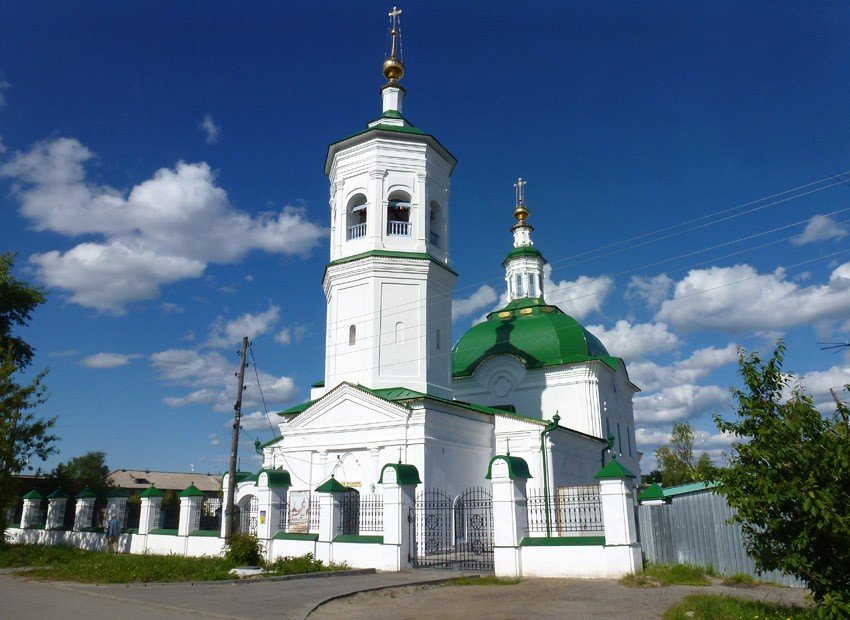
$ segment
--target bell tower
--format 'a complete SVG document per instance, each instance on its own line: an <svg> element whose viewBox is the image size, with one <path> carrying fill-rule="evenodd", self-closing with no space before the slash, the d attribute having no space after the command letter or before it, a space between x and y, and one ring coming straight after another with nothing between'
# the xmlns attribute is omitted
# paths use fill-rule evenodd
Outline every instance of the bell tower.
<svg viewBox="0 0 850 620"><path fill-rule="evenodd" d="M509 301L525 298L536 298L543 299L543 269L547 261L543 257L534 245L531 239L531 233L534 229L528 222L529 212L525 204L525 192L524 188L527 182L520 177L515 184L516 204L514 211L514 216L517 222L511 229L514 236L513 248L508 255L503 264L506 269L506 281Z"/></svg>
<svg viewBox="0 0 850 620"><path fill-rule="evenodd" d="M381 88L382 115L367 125L365 129L330 145L325 166L330 182L330 210L331 218L330 259L323 282L327 300L325 391L344 380L371 388L403 387L440 396L450 396L451 342L451 300L457 275L449 268L449 185L456 160L433 136L410 123L401 112L406 91L400 82L404 75L400 20L401 10L396 8L389 13L391 46L381 68L387 81Z"/></svg>

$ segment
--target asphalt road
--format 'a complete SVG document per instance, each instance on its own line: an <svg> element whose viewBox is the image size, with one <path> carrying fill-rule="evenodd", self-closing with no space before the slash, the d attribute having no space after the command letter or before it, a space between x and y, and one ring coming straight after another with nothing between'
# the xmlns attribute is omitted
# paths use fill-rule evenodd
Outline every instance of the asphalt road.
<svg viewBox="0 0 850 620"><path fill-rule="evenodd" d="M10 574L0 575L0 618L58 618L64 620L88 619L95 620L148 620L198 618L266 618L303 619L322 602L354 593L389 587L441 581L459 575L455 572L421 571L326 577L281 581L256 580L232 583L97 585L24 579Z"/></svg>

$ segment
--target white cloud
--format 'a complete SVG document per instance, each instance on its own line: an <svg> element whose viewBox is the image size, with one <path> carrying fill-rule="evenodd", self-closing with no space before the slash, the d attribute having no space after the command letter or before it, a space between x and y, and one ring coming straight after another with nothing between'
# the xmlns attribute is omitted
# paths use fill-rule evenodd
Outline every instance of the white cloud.
<svg viewBox="0 0 850 620"><path fill-rule="evenodd" d="M562 311L580 320L592 313L600 310L605 299L613 286L613 279L608 276L601 276L594 278L582 275L573 281L552 281L551 276L551 266L547 264L544 268L544 275L543 284L545 301L549 304L558 306Z"/></svg>
<svg viewBox="0 0 850 620"><path fill-rule="evenodd" d="M778 329L816 321L841 319L850 313L850 262L835 266L826 284L803 287L786 278L786 272L781 268L772 273L760 274L751 266L747 264L690 271L685 278L676 283L672 300L665 300L654 318L681 330L711 329L731 333Z"/></svg>
<svg viewBox="0 0 850 620"><path fill-rule="evenodd" d="M728 405L730 401L729 391L718 386L702 386L686 384L664 388L660 392L646 396L637 396L634 400L635 421L638 423L653 424L683 421L700 416L707 412L717 412Z"/></svg>
<svg viewBox="0 0 850 620"><path fill-rule="evenodd" d="M847 236L848 232L846 228L829 216L821 215L815 215L810 219L802 233L798 236L791 239L791 243L795 245L802 245L810 243L832 239L838 240Z"/></svg>
<svg viewBox="0 0 850 620"><path fill-rule="evenodd" d="M847 401L848 395L844 388L845 384L850 384L850 365L846 366L833 366L826 370L809 372L799 377L799 382L812 397L815 404L822 411L835 411L835 403L830 392L830 388L836 389L839 399Z"/></svg>
<svg viewBox="0 0 850 620"><path fill-rule="evenodd" d="M276 434L278 431L278 422L276 414L273 413L268 415L261 411L256 411L242 416L241 420L241 426L247 430L262 430L266 431L273 430Z"/></svg>
<svg viewBox="0 0 850 620"><path fill-rule="evenodd" d="M0 81L0 109L6 105L6 100L4 91L12 86L8 81Z"/></svg>
<svg viewBox="0 0 850 620"><path fill-rule="evenodd" d="M276 334L274 339L280 344L285 346L290 344L293 342L300 343L306 335L308 331L308 325L298 324L283 329Z"/></svg>
<svg viewBox="0 0 850 620"><path fill-rule="evenodd" d="M673 279L663 273L653 277L639 276L632 276L626 291L625 296L629 300L643 299L650 309L655 309L668 297L673 287Z"/></svg>
<svg viewBox="0 0 850 620"><path fill-rule="evenodd" d="M217 433L210 433L208 436L209 442L210 440L210 445L215 446L219 445L220 441Z"/></svg>
<svg viewBox="0 0 850 620"><path fill-rule="evenodd" d="M6 151L7 150L4 144L3 143L3 139L1 135L0 138L0 155L4 154Z"/></svg>
<svg viewBox="0 0 850 620"><path fill-rule="evenodd" d="M177 314L182 313L185 311L183 307L171 302L164 302L159 305L160 310L165 314Z"/></svg>
<svg viewBox="0 0 850 620"><path fill-rule="evenodd" d="M216 348L223 348L241 342L242 338L246 336L251 340L258 335L269 332L279 320L280 312L280 307L271 303L269 309L264 312L256 314L245 313L231 321L224 321L223 317L218 317L211 326L206 344L207 347Z"/></svg>
<svg viewBox="0 0 850 620"><path fill-rule="evenodd" d="M49 358L59 358L76 356L79 351L71 349L72 350L55 351L48 354Z"/></svg>
<svg viewBox="0 0 850 620"><path fill-rule="evenodd" d="M716 369L737 360L737 349L732 343L723 348L709 347L696 350L687 359L664 366L653 362L643 361L633 363L628 366L629 377L634 383L646 391L653 391L665 387L693 383L706 376Z"/></svg>
<svg viewBox="0 0 850 620"><path fill-rule="evenodd" d="M220 136L220 126L215 123L210 113L207 113L199 125L199 129L206 134L206 144L213 144L217 142Z"/></svg>
<svg viewBox="0 0 850 620"><path fill-rule="evenodd" d="M619 320L611 330L607 330L601 325L591 325L587 326L588 331L597 336L611 354L624 359L629 362L671 350L679 346L680 341L677 335L670 332L664 323L654 323L632 324L625 320Z"/></svg>
<svg viewBox="0 0 850 620"><path fill-rule="evenodd" d="M132 360L141 358L142 356L138 354L123 354L102 352L84 358L78 362L82 366L99 369L120 367L130 364Z"/></svg>
<svg viewBox="0 0 850 620"><path fill-rule="evenodd" d="M494 288L485 284L480 287L468 297L454 300L452 304L452 319L455 320L473 314L495 302L498 297Z"/></svg>
<svg viewBox="0 0 850 620"><path fill-rule="evenodd" d="M120 315L128 303L157 297L161 285L201 276L209 263L236 263L252 250L305 256L328 231L306 220L304 209L287 206L276 212L267 212L252 216L232 208L225 191L216 185L215 175L207 163L177 163L173 169L163 168L128 192L86 182L85 166L95 155L76 139L62 138L37 144L25 153L17 153L0 168L0 176L13 179L13 193L20 204L20 214L30 221L35 230L50 231L68 236L91 235L103 237L79 244L67 252L54 251L30 256L30 261L37 266L39 279L51 287L68 292L73 303Z"/></svg>
<svg viewBox="0 0 850 620"><path fill-rule="evenodd" d="M194 389L182 396L165 397L164 402L171 407L179 407L191 404L201 404L212 405L216 411L231 412L235 403L236 389L236 381L234 375L238 367L238 360L230 361L216 351L201 352L185 349L172 349L153 354L150 359L161 379L168 383ZM285 376L279 377L260 371L258 373L263 396L267 404L277 404L292 401L297 395L298 391L292 379ZM243 408L256 408L263 402L254 376L252 381L246 380L247 389L243 392Z"/></svg>

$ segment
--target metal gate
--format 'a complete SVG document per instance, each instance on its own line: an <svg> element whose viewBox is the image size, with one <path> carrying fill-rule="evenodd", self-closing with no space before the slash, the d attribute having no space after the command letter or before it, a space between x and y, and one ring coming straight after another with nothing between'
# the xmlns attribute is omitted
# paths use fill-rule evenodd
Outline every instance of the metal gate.
<svg viewBox="0 0 850 620"><path fill-rule="evenodd" d="M437 489L423 491L417 496L409 518L411 534L411 562L414 567L461 570L494 571L493 537L492 494L484 487L472 487L454 498Z"/></svg>

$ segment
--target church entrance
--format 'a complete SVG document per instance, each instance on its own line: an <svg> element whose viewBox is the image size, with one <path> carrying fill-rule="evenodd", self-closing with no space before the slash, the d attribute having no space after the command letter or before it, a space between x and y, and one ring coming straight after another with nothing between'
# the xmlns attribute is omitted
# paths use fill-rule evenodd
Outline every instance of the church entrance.
<svg viewBox="0 0 850 620"><path fill-rule="evenodd" d="M494 571L492 497L489 490L482 487L472 487L454 498L438 489L427 490L419 493L412 508L409 521L411 532L411 563L418 568L435 568L457 570Z"/></svg>

